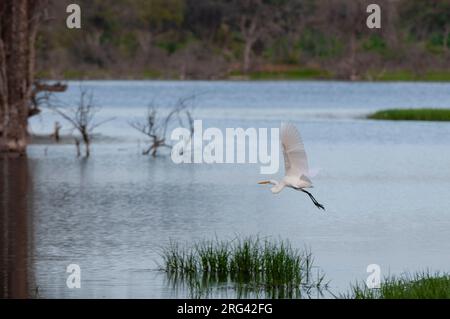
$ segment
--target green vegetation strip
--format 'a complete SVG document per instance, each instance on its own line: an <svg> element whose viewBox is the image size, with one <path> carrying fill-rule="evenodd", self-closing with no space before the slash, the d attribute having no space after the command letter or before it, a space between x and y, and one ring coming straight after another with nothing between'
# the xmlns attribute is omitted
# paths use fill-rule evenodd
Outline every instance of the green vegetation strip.
<svg viewBox="0 0 450 319"><path fill-rule="evenodd" d="M325 79L329 79L334 78L332 74L324 70L318 69L293 69L295 70L277 71L258 71L247 73L249 74L241 73L236 71L232 72L228 75L228 78L233 79L239 78L243 79L254 80L304 80Z"/></svg>
<svg viewBox="0 0 450 319"><path fill-rule="evenodd" d="M423 121L450 121L450 109L441 109L425 108L420 109L391 109L378 111L368 116L369 119L384 120L400 120Z"/></svg>
<svg viewBox="0 0 450 319"><path fill-rule="evenodd" d="M408 274L398 278L394 277L388 278L383 281L379 289L368 289L364 283L352 286L350 294L343 297L361 299L445 299L450 298L450 276L447 274L431 274L427 271L422 273L417 273L412 275Z"/></svg>
<svg viewBox="0 0 450 319"><path fill-rule="evenodd" d="M299 297L302 293L322 288L326 289L327 285L324 281L324 276L319 274L318 268L313 266L313 259L311 253L307 251L300 251L292 248L288 241L271 241L254 237L247 237L230 240L221 240L203 241L192 246L182 246L172 243L162 250L162 257L164 262L161 269L167 273L172 284L182 283L187 286L195 296L201 296L213 288L230 287L237 291L239 296L261 295L273 298Z"/></svg>

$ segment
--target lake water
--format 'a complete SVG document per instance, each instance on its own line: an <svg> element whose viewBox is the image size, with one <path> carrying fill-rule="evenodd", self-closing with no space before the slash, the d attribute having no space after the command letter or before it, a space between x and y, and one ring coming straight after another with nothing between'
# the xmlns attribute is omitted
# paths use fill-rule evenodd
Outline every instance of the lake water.
<svg viewBox="0 0 450 319"><path fill-rule="evenodd" d="M364 120L363 116L374 110L395 107L450 107L450 84L430 83L262 82L215 82L89 81L81 84L92 91L98 105L102 107L97 119L116 118L98 129L101 136L93 146L91 159L76 158L74 145L30 145L27 159L3 160L0 173L1 201L0 297L91 298L173 298L187 296L186 290L171 288L164 274L156 271L160 249L171 240L192 243L197 240L219 238L229 239L239 235L256 235L287 239L297 248L310 247L317 264L328 277L333 293L346 292L350 283L367 278L366 267L370 264L379 264L383 276L417 270L450 271L450 124L434 122L397 122ZM259 164L175 165L167 155L154 159L140 155L145 140L129 126L128 121L145 115L147 106L152 100L162 108L171 106L179 97L196 94L194 118L203 120L204 127L278 127L281 121L290 120L301 130L311 166L317 172L312 193L327 209L325 213L318 210L305 195L288 189L276 196L256 182L266 177L259 174ZM55 115L45 112L31 121L32 133L46 134L52 131ZM81 289L68 289L66 267L73 263L82 267ZM80 82L69 82L69 90L57 96L67 103L77 102ZM62 121L64 134L70 133L69 125Z"/></svg>

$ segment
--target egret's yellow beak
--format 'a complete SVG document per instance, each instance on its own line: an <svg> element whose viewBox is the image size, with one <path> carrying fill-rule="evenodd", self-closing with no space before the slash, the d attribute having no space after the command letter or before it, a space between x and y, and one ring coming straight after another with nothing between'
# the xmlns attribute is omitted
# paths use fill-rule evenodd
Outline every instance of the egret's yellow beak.
<svg viewBox="0 0 450 319"><path fill-rule="evenodd" d="M262 181L258 182L258 184L268 184L271 182L267 181Z"/></svg>

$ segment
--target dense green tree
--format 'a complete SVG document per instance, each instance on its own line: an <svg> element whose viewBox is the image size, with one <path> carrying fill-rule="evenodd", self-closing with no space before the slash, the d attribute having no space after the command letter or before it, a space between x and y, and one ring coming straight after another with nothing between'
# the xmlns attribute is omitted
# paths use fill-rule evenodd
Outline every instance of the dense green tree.
<svg viewBox="0 0 450 319"><path fill-rule="evenodd" d="M450 1L446 0L423 0L405 1L405 0L400 4L402 19L410 33L416 36L420 39L432 40L430 39L436 34L442 46L444 52L447 52L450 45Z"/></svg>

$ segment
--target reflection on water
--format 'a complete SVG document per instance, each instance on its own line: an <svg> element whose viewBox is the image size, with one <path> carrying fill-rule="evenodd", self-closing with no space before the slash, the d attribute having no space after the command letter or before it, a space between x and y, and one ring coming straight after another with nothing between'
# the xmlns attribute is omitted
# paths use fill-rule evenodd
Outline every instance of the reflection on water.
<svg viewBox="0 0 450 319"><path fill-rule="evenodd" d="M265 279L262 275L257 278L242 275L210 274L205 273L183 274L172 272L167 272L167 285L171 287L176 293L185 294L188 292L187 296L194 299L215 298L227 298L250 299L260 298L267 299L288 299L325 298L333 295L328 289L328 284L323 280L324 276L317 268L317 276L311 282L298 284L292 283L275 284L269 285L264 283Z"/></svg>
<svg viewBox="0 0 450 319"><path fill-rule="evenodd" d="M31 212L28 208L28 198L33 195L29 180L30 179L28 165L28 161L26 157L13 158L5 157L0 157L0 232L1 236L0 247L0 298L26 298L32 296L30 289L30 283L32 279L31 265L29 250L32 245L32 235Z"/></svg>

